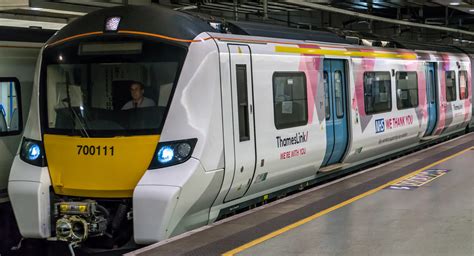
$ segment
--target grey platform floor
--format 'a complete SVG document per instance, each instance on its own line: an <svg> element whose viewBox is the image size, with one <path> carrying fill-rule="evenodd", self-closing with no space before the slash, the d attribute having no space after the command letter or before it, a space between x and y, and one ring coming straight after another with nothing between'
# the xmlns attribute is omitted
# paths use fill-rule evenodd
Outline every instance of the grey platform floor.
<svg viewBox="0 0 474 256"><path fill-rule="evenodd" d="M472 133L373 168L367 171L321 187L317 187L274 203L208 226L200 230L191 232L138 250L126 255L220 255L249 243L255 242L234 255L426 255L474 255L474 149L474 134ZM447 168L450 172L414 190L376 190L389 182L439 161L447 160L429 169ZM321 216L300 226L260 243L255 241L287 226L337 205L341 205L375 188L376 192Z"/></svg>
<svg viewBox="0 0 474 256"><path fill-rule="evenodd" d="M448 169L450 172L414 190L398 190L384 189L296 228L248 249L236 255L474 255L474 150L470 150L454 158L433 167L433 169Z"/></svg>

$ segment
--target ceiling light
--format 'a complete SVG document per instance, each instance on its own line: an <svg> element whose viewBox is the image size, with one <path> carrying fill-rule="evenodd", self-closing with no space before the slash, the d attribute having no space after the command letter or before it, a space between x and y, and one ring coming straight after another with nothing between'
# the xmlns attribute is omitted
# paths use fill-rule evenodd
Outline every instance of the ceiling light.
<svg viewBox="0 0 474 256"><path fill-rule="evenodd" d="M460 5L460 2L450 2L449 5L456 6Z"/></svg>
<svg viewBox="0 0 474 256"><path fill-rule="evenodd" d="M474 12L474 9L469 9L469 12Z"/></svg>

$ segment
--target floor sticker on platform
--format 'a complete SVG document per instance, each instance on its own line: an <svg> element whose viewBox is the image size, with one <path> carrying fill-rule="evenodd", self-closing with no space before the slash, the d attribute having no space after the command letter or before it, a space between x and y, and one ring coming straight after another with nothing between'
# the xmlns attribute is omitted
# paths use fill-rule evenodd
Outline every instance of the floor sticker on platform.
<svg viewBox="0 0 474 256"><path fill-rule="evenodd" d="M422 186L446 174L450 170L442 169L428 169L408 178L394 184L388 186L384 189L401 190L412 190Z"/></svg>

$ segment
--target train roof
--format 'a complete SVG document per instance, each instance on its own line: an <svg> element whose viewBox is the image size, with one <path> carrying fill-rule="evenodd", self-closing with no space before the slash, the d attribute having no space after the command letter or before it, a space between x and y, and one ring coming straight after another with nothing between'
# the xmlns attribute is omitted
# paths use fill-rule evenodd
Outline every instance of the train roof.
<svg viewBox="0 0 474 256"><path fill-rule="evenodd" d="M474 53L474 49L469 49L451 45L398 40L377 38L375 41L390 41L389 46L384 47L380 46L364 46L359 44L360 40L353 40L358 37L352 37L348 39L332 31L322 30L307 30L291 28L277 25L265 24L253 22L233 21L227 21L226 26L228 33L239 35L257 36L264 37L295 40L321 42L322 43L331 43L351 45L358 45L364 48L369 47L373 47L389 49L402 49L416 51L416 50L425 51L430 51L461 54L466 53ZM377 37L372 36L372 39Z"/></svg>
<svg viewBox="0 0 474 256"><path fill-rule="evenodd" d="M219 32L206 21L194 14L176 11L155 5L150 6L123 6L99 10L88 14L72 22L59 31L48 43L55 42L78 35L94 32L103 32L105 27L105 19L112 17L120 17L121 21L118 30L138 31L148 33L157 34L187 40L192 40L198 35L203 32ZM257 36L275 38L325 42L331 43L350 44L350 42L334 33L327 31L304 30L275 25L251 22L233 21L226 22L227 33L239 35ZM181 42L184 45L189 43Z"/></svg>
<svg viewBox="0 0 474 256"><path fill-rule="evenodd" d="M474 54L474 48L470 47L459 47L461 50L467 54L472 55Z"/></svg>
<svg viewBox="0 0 474 256"><path fill-rule="evenodd" d="M185 41L196 39L196 36L204 32L218 32L231 34L306 41L352 45L356 45L353 40L349 40L331 31L323 30L307 30L292 28L276 25L252 22L238 21L226 21L220 30L215 28L196 14L176 11L156 5L148 6L129 6L131 5L102 9L88 14L75 20L56 33L47 43L51 43L60 41L64 39L93 32L103 32L105 28L105 22L108 18L115 17L121 17L118 29L120 31L136 31L160 35L180 39L176 43L188 46L190 42ZM470 53L468 50L453 46L438 44L390 40L392 47L384 47L387 49L394 49L421 50L454 53Z"/></svg>
<svg viewBox="0 0 474 256"><path fill-rule="evenodd" d="M266 24L252 22L232 21L228 21L228 29L232 34L236 34L254 36L297 40L308 41L313 41L325 43L333 43L359 45L353 39L349 40L331 31L317 30L307 30L284 27L283 26ZM390 41L390 46L381 48L390 49L399 49L429 51L452 53L465 53L474 52L474 49L466 49L451 45L398 40L389 39L385 40L379 38L378 40ZM372 46L375 47L382 47L380 46Z"/></svg>
<svg viewBox="0 0 474 256"><path fill-rule="evenodd" d="M157 34L187 40L192 40L198 35L203 32L215 32L215 29L211 27L208 23L198 18L185 13L176 11L155 5L149 6L132 6L123 6L103 9L93 12L75 20L62 29L47 42L50 43L55 42L78 35L94 32L103 32L105 28L105 22L108 18L115 17L120 17L118 30L138 31L148 33ZM185 45L190 44L183 42L176 42Z"/></svg>
<svg viewBox="0 0 474 256"><path fill-rule="evenodd" d="M438 52L457 53L465 53L465 51L455 46L438 44L430 43L425 43L406 41L396 41L398 45L399 48L414 50L434 51Z"/></svg>
<svg viewBox="0 0 474 256"><path fill-rule="evenodd" d="M257 36L288 39L310 41L315 41L331 43L350 44L350 42L342 37L334 33L328 31L318 30L305 30L286 27L276 25L266 24L252 22L232 21L228 22L229 33L238 34L253 36Z"/></svg>

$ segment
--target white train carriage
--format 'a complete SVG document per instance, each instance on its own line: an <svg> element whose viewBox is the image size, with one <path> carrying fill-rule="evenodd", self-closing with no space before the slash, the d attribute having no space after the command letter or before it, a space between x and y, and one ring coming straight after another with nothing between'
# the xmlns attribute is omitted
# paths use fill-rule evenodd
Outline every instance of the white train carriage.
<svg viewBox="0 0 474 256"><path fill-rule="evenodd" d="M15 158L9 182L9 191L22 236L63 240L75 245L85 242L87 246L95 246L94 239L107 247L121 246L132 238L138 244L149 244L209 223L249 202L266 200L272 193L310 182L330 171L342 170L419 145L422 141L463 131L471 119L471 71L469 58L466 54L372 48L352 45L328 33L297 34L301 40L292 39L218 33L206 23L194 17L156 7L128 7L99 10L75 21L56 34L45 46L37 72L31 109L20 152ZM325 37L325 42L307 41Z"/></svg>

